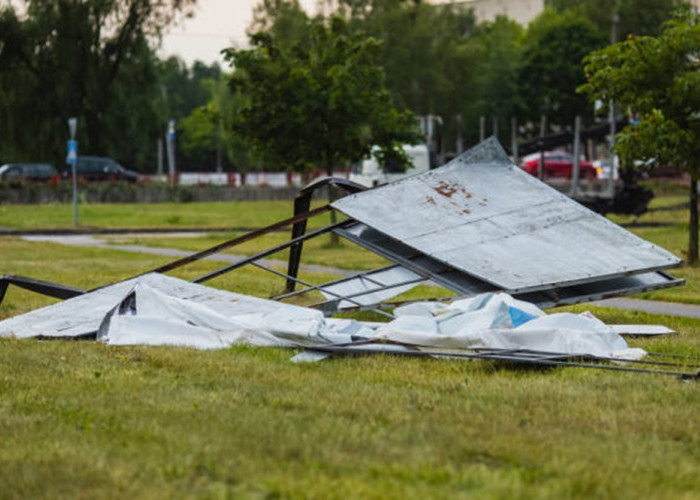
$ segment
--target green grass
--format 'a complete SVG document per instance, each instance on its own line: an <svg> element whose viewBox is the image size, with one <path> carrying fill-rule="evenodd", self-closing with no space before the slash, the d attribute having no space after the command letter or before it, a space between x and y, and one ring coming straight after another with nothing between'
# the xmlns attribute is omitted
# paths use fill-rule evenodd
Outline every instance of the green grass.
<svg viewBox="0 0 700 500"><path fill-rule="evenodd" d="M284 201L267 202L165 203L136 205L122 204L79 204L79 219L80 227L89 228L217 228L240 227L262 227L293 216L293 206L291 202ZM15 205L0 204L0 228L23 229L73 228L73 210L71 204ZM320 216L313 221L318 225L327 223L327 217ZM320 202L313 206L324 204Z"/></svg>
<svg viewBox="0 0 700 500"><path fill-rule="evenodd" d="M87 343L1 340L0 357L7 371L1 382L0 428L5 438L0 453L0 490L18 497L189 496L379 498L442 498L450 496L660 498L692 497L699 486L698 386L650 376L608 374L574 369L539 371L503 369L488 363L382 357L342 359L311 365L293 365L287 350L240 348L208 353L174 348L117 348Z"/></svg>
<svg viewBox="0 0 700 500"><path fill-rule="evenodd" d="M504 369L489 363L380 357L340 359L310 365L289 363L290 350L239 347L211 353L175 348L111 347L85 342L43 342L0 339L0 361L5 371L0 382L0 430L2 434L0 490L14 497L218 497L381 498L514 497L693 498L700 484L697 474L700 463L697 409L700 397L697 385L658 377L563 369L540 371ZM682 336L697 336L697 323Z"/></svg>
<svg viewBox="0 0 700 500"><path fill-rule="evenodd" d="M0 498L468 498L696 498L700 487L700 385L667 377L576 369L533 370L508 368L494 363L400 358L386 356L331 359L317 364L291 364L292 350L242 347L208 352L168 347L113 347L86 341L0 340ZM53 244L38 244L7 237L0 239L0 273L23 274L89 288L116 281L168 262L170 258L105 249L75 248ZM655 323L678 329L680 335L629 341L651 351L700 355L700 321L582 305L563 309L578 312L589 309L607 323ZM216 279L212 286L265 297L281 289L281 280L258 270L246 268ZM48 299L12 288L0 308L0 319L52 302ZM221 265L203 261L176 274L190 279ZM681 229L639 228L660 241L672 242ZM684 268L689 299L698 296L696 268ZM320 246L313 250L325 264L336 266L338 257ZM197 250L214 239L180 240ZM304 273L304 279L319 281L331 277ZM352 258L345 247L339 247L343 260ZM407 295L436 291L424 288Z"/></svg>
<svg viewBox="0 0 700 500"><path fill-rule="evenodd" d="M304 242L302 262L306 264L325 265L347 270L364 270L373 269L390 264L387 260L350 242L341 239L337 244L331 243L329 235L324 235ZM225 234L217 233L209 233L192 237L171 237L159 235L104 236L103 239L115 245L135 245L159 248L172 248L194 252L211 247L225 241L240 236L245 233L234 232ZM289 241L290 237L290 232L275 232L231 248L222 253L246 255L256 254ZM286 249L273 254L270 258L287 261L289 253Z"/></svg>

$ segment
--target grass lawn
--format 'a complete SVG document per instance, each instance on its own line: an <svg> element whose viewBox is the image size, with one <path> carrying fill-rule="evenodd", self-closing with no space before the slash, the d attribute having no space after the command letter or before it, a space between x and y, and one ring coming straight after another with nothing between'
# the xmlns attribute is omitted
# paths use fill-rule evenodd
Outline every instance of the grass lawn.
<svg viewBox="0 0 700 500"><path fill-rule="evenodd" d="M209 228L262 227L293 216L293 206L291 201L271 201L269 202L223 202L201 203L165 203L134 205L124 204L98 204L80 203L79 208L79 228ZM73 229L73 209L71 204L17 205L0 204L0 228L7 228L27 230L35 229L58 228ZM320 216L312 220L313 225L320 226L328 223L328 216ZM314 206L322 206L324 202L315 202Z"/></svg>
<svg viewBox="0 0 700 500"><path fill-rule="evenodd" d="M0 340L0 498L186 498L468 498L697 498L700 487L700 384L666 377L575 369L532 370L508 368L491 363L399 358L387 356L334 359L314 364L291 364L292 350L240 347L213 352L167 347L112 347L85 341ZM33 243L7 237L0 239L0 272L28 275L88 288L116 281L167 262L169 258L107 249L92 249ZM566 309L578 312L589 309L607 323L660 323L679 330L678 336L629 341L650 351L700 355L700 321L581 305ZM281 288L280 280L251 268L217 278L210 285L265 297ZM49 303L53 300L11 288L0 308L0 319ZM644 237L668 244L677 238L681 252L685 239L681 220L678 228L639 228L634 231L661 231ZM682 268L676 274L687 273L687 302L698 299L696 268ZM205 217L206 210L194 205L173 206L173 216L184 217ZM204 261L175 275L189 279L219 266ZM316 251L322 264L337 265L338 254L321 245ZM0 226L19 216L14 207L0 207ZM245 218L254 226L274 210L263 207ZM209 227L239 225L233 217L225 223L211 222ZM652 212L653 217L677 217L669 212ZM329 277L307 274L303 276L314 281ZM208 243L187 239L181 245ZM342 259L351 258L341 246ZM110 215L115 224L122 218Z"/></svg>

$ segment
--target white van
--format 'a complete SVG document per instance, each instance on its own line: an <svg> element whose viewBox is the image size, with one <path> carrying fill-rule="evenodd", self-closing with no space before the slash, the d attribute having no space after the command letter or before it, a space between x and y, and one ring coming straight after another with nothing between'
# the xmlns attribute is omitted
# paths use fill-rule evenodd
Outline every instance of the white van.
<svg viewBox="0 0 700 500"><path fill-rule="evenodd" d="M405 144L402 148L411 160L411 165L404 171L397 167L392 168L391 164L387 165L386 169L382 169L374 156L359 162L353 166L349 178L349 180L368 187L373 187L379 185L388 183L415 174L426 172L430 169L430 157L428 148L426 144L412 145ZM376 151L377 147L374 147L372 152Z"/></svg>

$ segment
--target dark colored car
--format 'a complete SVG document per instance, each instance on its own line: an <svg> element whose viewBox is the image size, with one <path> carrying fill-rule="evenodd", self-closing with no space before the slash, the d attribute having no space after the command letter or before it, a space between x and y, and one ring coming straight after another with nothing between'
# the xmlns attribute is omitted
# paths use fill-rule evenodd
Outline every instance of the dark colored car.
<svg viewBox="0 0 700 500"><path fill-rule="evenodd" d="M557 177L570 179L572 174L574 156L568 153L561 151L544 152L544 178ZM521 167L531 175L538 176L538 171L540 160L540 153L535 153L524 158ZM591 162L580 160L580 179L594 179L597 175L597 170Z"/></svg>
<svg viewBox="0 0 700 500"><path fill-rule="evenodd" d="M79 179L86 181L116 181L137 182L138 178L138 174L125 168L112 159L103 157L87 156L81 156L77 158L76 168L76 172ZM68 167L63 171L62 176L65 179L70 179L72 175L72 168Z"/></svg>
<svg viewBox="0 0 700 500"><path fill-rule="evenodd" d="M0 166L0 181L21 181L44 182L48 182L54 179L58 178L58 172L52 165L44 163L11 163Z"/></svg>

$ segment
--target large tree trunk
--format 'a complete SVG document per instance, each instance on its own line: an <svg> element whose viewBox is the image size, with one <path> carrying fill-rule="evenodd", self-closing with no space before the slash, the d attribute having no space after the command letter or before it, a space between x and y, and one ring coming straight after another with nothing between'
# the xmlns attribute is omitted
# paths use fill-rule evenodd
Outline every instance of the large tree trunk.
<svg viewBox="0 0 700 500"><path fill-rule="evenodd" d="M695 171L691 173L690 192L690 210L689 233L688 256L688 262L690 265L697 263L698 259L698 186L698 175Z"/></svg>

